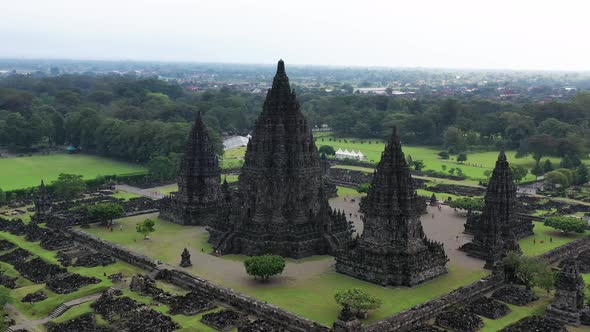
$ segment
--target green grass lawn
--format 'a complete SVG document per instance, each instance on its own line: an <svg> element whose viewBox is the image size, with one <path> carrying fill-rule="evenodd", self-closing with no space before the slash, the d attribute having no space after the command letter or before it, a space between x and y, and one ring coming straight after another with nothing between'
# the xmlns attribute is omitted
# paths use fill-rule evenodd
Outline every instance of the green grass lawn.
<svg viewBox="0 0 590 332"><path fill-rule="evenodd" d="M102 175L125 174L146 171L142 166L118 161L111 159L96 156L76 154L78 155L59 154L54 155L11 158L0 158L0 187L4 190L9 190L29 187L38 186L41 180L50 183L56 179L60 173L67 173L83 175L87 180Z"/></svg>
<svg viewBox="0 0 590 332"><path fill-rule="evenodd" d="M438 158L438 153L443 149L439 147L413 146L406 145L402 148L406 156L411 155L413 160L423 160L427 170L431 170L443 172L442 166L446 165L445 174L449 169L458 167L462 169L463 173L472 180L476 180L485 179L484 171L493 169L498 156L498 151L467 153L468 160L462 164L456 163L456 155L452 155L450 160L443 160ZM318 148L323 145L331 145L335 150L344 149L359 151L366 155L367 161L378 162L384 147L384 143L379 140L371 139L371 144L367 143L368 139L361 145L360 139L350 138L341 138L335 139L327 134L323 133L322 137L318 137L315 143ZM531 157L519 158L515 158L516 151L506 151L506 155L511 163L523 166L530 170L534 165L534 161ZM560 158L543 158L543 160L550 159L553 165L559 165ZM534 176L529 173L524 180L528 181L534 180ZM585 160L588 164L590 160ZM334 140L329 141L330 137Z"/></svg>
<svg viewBox="0 0 590 332"><path fill-rule="evenodd" d="M124 191L119 190L115 190L113 195L111 195L112 197L125 200L128 200L132 198L141 197L141 196L136 194Z"/></svg>
<svg viewBox="0 0 590 332"><path fill-rule="evenodd" d="M533 222L535 235L527 237L518 241L524 255L534 256L539 255L577 239L590 234L589 230L583 234L573 233L566 236L560 233L559 231L549 227L540 222ZM553 241L550 241L551 237Z"/></svg>

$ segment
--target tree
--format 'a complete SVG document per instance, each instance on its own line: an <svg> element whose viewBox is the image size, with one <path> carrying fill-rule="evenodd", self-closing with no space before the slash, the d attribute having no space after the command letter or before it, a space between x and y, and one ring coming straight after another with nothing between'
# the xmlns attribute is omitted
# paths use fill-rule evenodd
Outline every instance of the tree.
<svg viewBox="0 0 590 332"><path fill-rule="evenodd" d="M512 171L513 179L517 184L527 175L528 171L526 168L520 165L516 165L512 164L514 165L510 165L510 167Z"/></svg>
<svg viewBox="0 0 590 332"><path fill-rule="evenodd" d="M461 197L454 200L448 205L451 207L457 209L466 210L468 213L468 215L472 215L472 211L482 211L485 205L484 201L480 198L465 197Z"/></svg>
<svg viewBox="0 0 590 332"><path fill-rule="evenodd" d="M549 217L544 219L544 225L559 230L566 235L571 232L580 233L584 233L588 226L587 222L585 220L573 217L555 216L557 217Z"/></svg>
<svg viewBox="0 0 590 332"><path fill-rule="evenodd" d="M445 150L446 151L442 151L438 153L438 156L442 159L446 160L450 158L450 154Z"/></svg>
<svg viewBox="0 0 590 332"><path fill-rule="evenodd" d="M459 128L453 126L449 126L445 131L443 136L444 138L444 145L450 153L455 153L462 150L465 150L466 146L465 138L463 131Z"/></svg>
<svg viewBox="0 0 590 332"><path fill-rule="evenodd" d="M550 172L554 170L554 168L550 159L546 159L543 165L543 169L544 173L546 173Z"/></svg>
<svg viewBox="0 0 590 332"><path fill-rule="evenodd" d="M412 156L408 154L407 158L406 156L406 161L409 166L411 167L413 165L413 161Z"/></svg>
<svg viewBox="0 0 590 332"><path fill-rule="evenodd" d="M159 181L168 180L173 178L176 176L177 172L174 162L170 158L163 156L158 156L149 160L147 166L149 174L151 178Z"/></svg>
<svg viewBox="0 0 590 332"><path fill-rule="evenodd" d="M320 154L323 153L327 155L335 155L336 151L335 150L332 146L328 145L323 145L322 147L321 145L318 151Z"/></svg>
<svg viewBox="0 0 590 332"><path fill-rule="evenodd" d="M412 165L416 171L421 171L425 166L424 162L421 160L416 160L412 162Z"/></svg>
<svg viewBox="0 0 590 332"><path fill-rule="evenodd" d="M119 218L124 215L124 211L123 207L119 204L115 203L110 203L99 203L93 206L89 206L89 214L92 218L100 220L104 225L108 226L112 226L113 222L113 219Z"/></svg>
<svg viewBox="0 0 590 332"><path fill-rule="evenodd" d="M144 236L144 239L149 239L148 235L153 232L155 231L155 221L151 219L146 219L142 222L137 224L136 227L136 231Z"/></svg>
<svg viewBox="0 0 590 332"><path fill-rule="evenodd" d="M6 195L4 191L0 188L0 206L4 205L5 203L6 205Z"/></svg>
<svg viewBox="0 0 590 332"><path fill-rule="evenodd" d="M549 187L554 188L557 186L564 187L564 188L569 186L570 184L568 178L563 172L557 171L553 171L546 173L544 177L544 181Z"/></svg>
<svg viewBox="0 0 590 332"><path fill-rule="evenodd" d="M531 174L536 175L534 176L538 177L544 174L545 173L543 169L540 165L537 164L530 170Z"/></svg>
<svg viewBox="0 0 590 332"><path fill-rule="evenodd" d="M72 199L78 196L85 191L87 187L85 182L83 180L81 175L70 174L60 173L57 180L52 183L54 190L55 195L62 198L67 200Z"/></svg>
<svg viewBox="0 0 590 332"><path fill-rule="evenodd" d="M575 172L576 184L581 185L585 184L589 179L589 171L587 166L583 164L581 164L581 165L577 167Z"/></svg>
<svg viewBox="0 0 590 332"><path fill-rule="evenodd" d="M367 193L370 189L370 183L362 183L358 185L356 189L358 193Z"/></svg>
<svg viewBox="0 0 590 332"><path fill-rule="evenodd" d="M521 256L516 269L516 277L524 284L527 289L530 289L535 286L535 279L537 276L543 269L545 267L543 263L539 258L535 257L525 256Z"/></svg>
<svg viewBox="0 0 590 332"><path fill-rule="evenodd" d="M562 159L560 163L560 167L563 168L572 169L570 168L575 168L581 165L582 163L579 157L575 154L566 154Z"/></svg>
<svg viewBox="0 0 590 332"><path fill-rule="evenodd" d="M264 281L268 280L271 277L282 273L285 267L285 261L283 257L276 255L265 255L261 256L255 256L247 258L244 263L247 274L254 276L256 278L260 277Z"/></svg>
<svg viewBox="0 0 590 332"><path fill-rule="evenodd" d="M555 286L555 282L557 275L550 266L546 266L545 268L541 268L537 274L534 282L537 286L545 290L549 297L550 292Z"/></svg>
<svg viewBox="0 0 590 332"><path fill-rule="evenodd" d="M335 298L336 302L344 308L348 308L359 318L365 318L367 311L376 309L381 306L381 300L369 294L361 289L357 288L354 288L346 290L340 291L335 294Z"/></svg>
<svg viewBox="0 0 590 332"><path fill-rule="evenodd" d="M457 161L460 163L462 163L466 161L467 161L467 157L466 153L459 153L457 157Z"/></svg>

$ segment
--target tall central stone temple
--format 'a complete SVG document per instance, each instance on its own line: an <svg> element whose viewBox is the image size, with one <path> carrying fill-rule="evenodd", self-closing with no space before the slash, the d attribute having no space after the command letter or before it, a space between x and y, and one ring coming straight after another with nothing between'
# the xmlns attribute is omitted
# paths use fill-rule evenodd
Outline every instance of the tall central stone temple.
<svg viewBox="0 0 590 332"><path fill-rule="evenodd" d="M419 216L420 212L419 204L426 204L419 200L414 190L409 167L406 162L396 129L385 148L373 177L370 190L363 200L364 224L364 233L349 248L340 252L336 257L336 268L338 272L385 286L414 286L434 278L447 272L445 266L448 260L442 244L430 240L425 236Z"/></svg>
<svg viewBox="0 0 590 332"><path fill-rule="evenodd" d="M222 218L210 227L210 243L222 254L234 254L257 255L269 253L295 258L332 253L351 241L352 227L343 214L334 212L330 208L325 191L319 156L311 131L301 111L295 93L291 89L282 59L274 78L272 88L268 91L261 115L256 123L254 132L248 144L243 167L239 179L237 192L231 196L231 211L226 218Z"/></svg>
<svg viewBox="0 0 590 332"><path fill-rule="evenodd" d="M520 252L520 248L516 240L514 232L514 225L518 224L516 209L517 200L516 195L516 186L513 180L511 170L504 151L501 151L497 161L491 178L488 185L485 197L485 205L479 220L479 224L477 228L474 232L474 237L472 241L462 246L461 249L470 255L486 261L485 268L492 269L498 264L508 251L513 251Z"/></svg>

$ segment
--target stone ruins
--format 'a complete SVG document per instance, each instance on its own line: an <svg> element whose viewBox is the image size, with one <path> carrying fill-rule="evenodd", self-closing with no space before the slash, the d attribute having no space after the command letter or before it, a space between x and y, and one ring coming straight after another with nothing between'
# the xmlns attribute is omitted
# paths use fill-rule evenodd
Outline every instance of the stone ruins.
<svg viewBox="0 0 590 332"><path fill-rule="evenodd" d="M552 302L546 309L546 316L570 325L578 326L581 322L581 313L584 308L585 291L585 284L580 273L576 260L572 259L567 259L563 265L556 280L555 285L556 292Z"/></svg>
<svg viewBox="0 0 590 332"><path fill-rule="evenodd" d="M364 231L361 237L345 249L340 251L336 257L336 268L338 272L385 286L414 286L446 273L445 266L448 260L442 244L429 240L424 233L419 217L421 208L417 204L425 204L423 200L418 201L412 185L409 167L406 162L396 130L394 129L393 135L386 146L373 178L370 189L362 204L362 211L364 215Z"/></svg>

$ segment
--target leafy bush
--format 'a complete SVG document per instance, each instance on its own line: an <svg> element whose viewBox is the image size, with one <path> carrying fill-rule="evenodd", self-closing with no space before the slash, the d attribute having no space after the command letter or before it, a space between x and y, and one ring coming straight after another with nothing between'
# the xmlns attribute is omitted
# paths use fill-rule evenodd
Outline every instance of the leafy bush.
<svg viewBox="0 0 590 332"><path fill-rule="evenodd" d="M254 276L255 278L260 277L264 281L268 280L272 276L282 273L284 269L286 264L284 258L280 256L276 255L265 255L261 256L255 256L247 258L244 263L247 274Z"/></svg>
<svg viewBox="0 0 590 332"><path fill-rule="evenodd" d="M544 225L559 230L565 234L572 232L578 233L582 233L586 230L588 225L585 220L573 217L567 217L560 216L556 217L549 217L544 220Z"/></svg>

